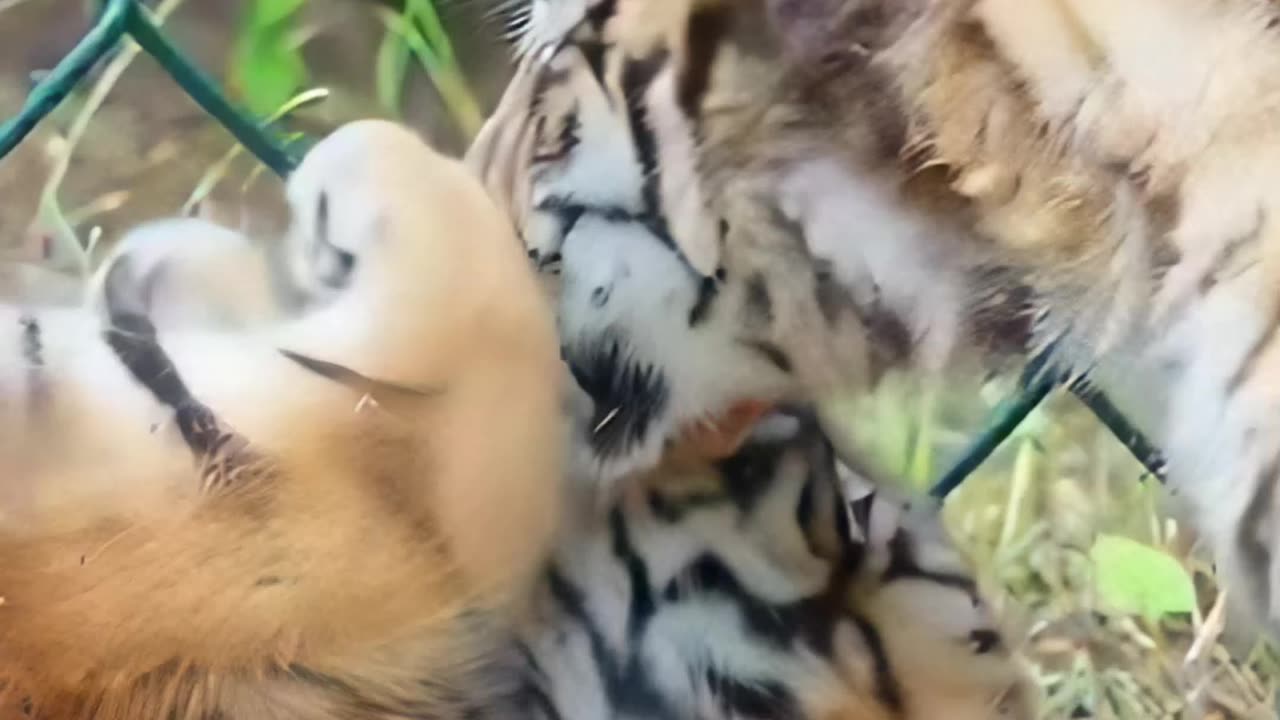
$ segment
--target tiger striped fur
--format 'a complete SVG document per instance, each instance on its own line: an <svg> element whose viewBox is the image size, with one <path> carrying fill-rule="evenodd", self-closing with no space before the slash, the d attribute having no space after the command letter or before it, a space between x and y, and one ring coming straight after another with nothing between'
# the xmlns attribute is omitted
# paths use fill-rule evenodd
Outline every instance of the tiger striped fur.
<svg viewBox="0 0 1280 720"><path fill-rule="evenodd" d="M670 311L637 319L615 309L560 305L561 319L591 338L631 336L627 363L680 385L705 388L701 407L668 405L626 456L597 452L601 465L643 466L683 422L720 412L737 397L778 397L780 379L742 356L698 353L698 340L670 341L677 319L710 296L729 298L729 336L768 324L771 355L788 357L795 393L818 398L835 384L873 380L880 364L951 369L974 360L988 369L1052 348L1054 363L1072 373L1094 372L1166 450L1173 493L1215 552L1224 581L1248 618L1280 628L1280 508L1275 502L1280 450L1275 244L1270 238L1274 106L1280 94L1276 4L1267 0L1029 0L532 0L520 7L517 74L469 159L510 212L540 260L559 251L563 277L602 277L590 245L616 242L578 228L579 218L637 215L688 278L654 267L683 294ZM771 313L732 306L747 284L767 287ZM648 408L601 392L598 405ZM652 283L631 266L628 283ZM690 323L678 331L692 337L704 332ZM830 302L842 312L816 313Z"/></svg>
<svg viewBox="0 0 1280 720"><path fill-rule="evenodd" d="M944 533L935 504L924 498L912 502L872 485L838 461L811 412L778 411L759 422L734 456L714 464L670 450L653 470L628 478L611 504L601 508L585 493L569 506L566 523L520 639L528 665L525 693L517 696L541 720L594 720L616 718L733 720L738 719L1034 718L1029 690L977 590L968 567Z"/></svg>
<svg viewBox="0 0 1280 720"><path fill-rule="evenodd" d="M16 716L44 720L134 718L349 718L769 718L1031 718L1028 690L963 561L941 531L935 506L874 490L839 461L810 413L779 410L757 425L734 455L716 464L682 446L666 448L655 467L633 475L601 504L592 482L556 483L526 467L520 475L473 475L457 501L437 493L425 511L415 511L415 476L439 484L441 447L401 426L416 411L456 420L460 407L441 408L466 380L423 384L396 353L414 347L428 370L433 345L399 345L403 325L364 329L408 308L435 309L396 281L430 275L398 241L399 196L361 185L406 182L400 162L421 163L412 174L442 185L408 187L430 210L475 243L486 227L451 186L468 184L399 138L386 147L376 140L387 128L348 129L318 145L291 184L298 248L323 241L353 255L332 299L282 329L210 333L195 296L169 327L156 327L146 274L126 250L97 275L95 318L81 312L4 310L19 327L6 391L28 403L7 403L3 513L0 522L0 678ZM527 436L484 411L493 433L461 447L523 461L538 457ZM510 385L491 377L513 422L530 423ZM469 265L461 281L512 280L508 273ZM540 540L556 517L554 553L545 565ZM501 322L504 344L537 327L517 330ZM135 418L159 422L136 434ZM558 395L554 372L544 386Z"/></svg>

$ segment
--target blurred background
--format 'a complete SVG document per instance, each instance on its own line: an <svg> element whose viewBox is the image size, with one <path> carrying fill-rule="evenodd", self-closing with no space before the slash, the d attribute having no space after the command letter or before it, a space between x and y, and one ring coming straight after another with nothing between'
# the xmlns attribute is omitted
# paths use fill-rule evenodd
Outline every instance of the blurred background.
<svg viewBox="0 0 1280 720"><path fill-rule="evenodd" d="M486 17L485 3L456 0L440 7L426 0L147 0L170 36L199 65L224 84L231 97L259 118L283 113L285 128L317 136L350 119L373 116L401 119L423 130L438 146L460 153L503 87L508 64L499 20ZM42 232L57 231L63 219L84 237L91 232L108 242L137 221L184 210L203 200L202 211L238 225L269 230L282 220L275 192L244 192L247 180L251 187L278 182L245 154L227 158L235 142L171 81L154 61L127 45L101 63L79 89L0 170L0 244L34 243ZM0 112L7 116L16 112L34 81L55 65L93 24L96 0L0 0ZM55 194L58 212L49 206Z"/></svg>
<svg viewBox="0 0 1280 720"><path fill-rule="evenodd" d="M946 504L947 525L976 563L985 587L1045 695L1045 718L1275 718L1280 664L1274 649L1224 625L1222 593L1193 536L1169 515L1162 489L1100 424L1070 396L1060 393L1028 419ZM509 68L502 21L489 10L501 0L151 0L169 35L243 107L258 117L279 117L286 130L317 136L350 119L375 116L399 119L420 129L438 145L459 155L500 93ZM92 76L0 168L0 250L24 258L105 247L134 223L161 216L196 212L255 235L271 236L284 225L278 182L191 101L152 60L126 44L96 67ZM884 472L921 493L954 461L1014 383L1001 377L982 384L890 377L873 397L837 402L855 440ZM93 22L96 2L81 0L0 0L0 117L15 114L35 81L69 51Z"/></svg>

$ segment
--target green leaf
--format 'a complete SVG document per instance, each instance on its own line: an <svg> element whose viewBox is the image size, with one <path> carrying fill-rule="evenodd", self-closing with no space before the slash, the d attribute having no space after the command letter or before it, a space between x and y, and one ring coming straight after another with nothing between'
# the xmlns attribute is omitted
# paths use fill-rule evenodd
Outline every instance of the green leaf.
<svg viewBox="0 0 1280 720"><path fill-rule="evenodd" d="M292 18L305 4L306 0L253 0L248 4L246 25L248 30L262 30L274 27L289 22Z"/></svg>
<svg viewBox="0 0 1280 720"><path fill-rule="evenodd" d="M249 110L256 115L268 114L290 99L306 83L308 75L304 58L293 36L296 15L306 0L253 0L247 6L231 57L229 71L231 84Z"/></svg>
<svg viewBox="0 0 1280 720"><path fill-rule="evenodd" d="M377 97L380 105L388 112L398 116L400 111L404 86L412 54L408 43L396 31L387 30L378 50L375 68L375 81Z"/></svg>
<svg viewBox="0 0 1280 720"><path fill-rule="evenodd" d="M1095 567L1096 590L1102 604L1112 610L1139 615L1154 621L1165 615L1177 613L1193 613L1196 607L1195 591L1190 576L1176 559L1163 551L1122 536L1099 534L1089 553Z"/></svg>
<svg viewBox="0 0 1280 720"><path fill-rule="evenodd" d="M260 116L270 113L289 100L307 81L307 69L300 52L281 44L257 44L248 46L239 56L235 68L236 80L246 105L251 112Z"/></svg>
<svg viewBox="0 0 1280 720"><path fill-rule="evenodd" d="M456 60L450 39L431 0L407 0L405 8L407 17L415 19L433 55L439 58L445 65L456 65Z"/></svg>

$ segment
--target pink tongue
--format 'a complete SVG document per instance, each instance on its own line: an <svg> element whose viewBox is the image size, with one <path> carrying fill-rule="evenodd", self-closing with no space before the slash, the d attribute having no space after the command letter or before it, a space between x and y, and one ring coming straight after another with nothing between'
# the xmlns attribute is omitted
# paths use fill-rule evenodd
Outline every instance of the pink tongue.
<svg viewBox="0 0 1280 720"><path fill-rule="evenodd" d="M772 409L773 404L749 399L733 404L726 412L709 422L696 424L686 428L681 434L681 442L698 455L712 460L727 458L737 451L757 421Z"/></svg>

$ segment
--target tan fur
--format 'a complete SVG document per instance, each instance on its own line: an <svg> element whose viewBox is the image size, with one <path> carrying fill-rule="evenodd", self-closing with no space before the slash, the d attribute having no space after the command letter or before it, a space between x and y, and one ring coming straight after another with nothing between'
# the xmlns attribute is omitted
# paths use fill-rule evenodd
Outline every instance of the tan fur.
<svg viewBox="0 0 1280 720"><path fill-rule="evenodd" d="M333 305L268 333L235 336L175 333L162 339L192 393L248 444L226 487L203 493L170 428L150 432L131 411L82 420L65 438L52 432L34 442L70 447L87 436L103 443L97 456L63 470L44 455L4 444L0 496L13 500L0 517L0 668L41 718L329 718L456 717L465 710L458 698L499 684L486 679L509 612L534 574L556 524L561 449L559 359L550 315L515 240L475 181L456 163L433 152L406 130L386 123L364 122L344 127L315 147L289 184L296 232L312 233L317 193L328 195L330 233L371 233L367 276ZM426 394L360 393L308 371L278 354L279 347L334 363L394 385L430 389ZM146 393L114 368L97 372L104 392ZM93 392L71 376L54 391Z"/></svg>
<svg viewBox="0 0 1280 720"><path fill-rule="evenodd" d="M1170 459L1170 475L1242 602L1258 617L1280 622L1280 538L1274 505L1280 412L1275 345L1280 325L1278 198L1280 155L1280 46L1275 3L1264 0L830 0L677 1L630 4L623 0L605 35L638 59L658 46L669 53L669 84L654 83L645 99L650 117L677 115L677 90L692 68L710 79L692 119L655 124L659 146L688 147L697 122L696 151L663 153L663 201L679 244L706 245L698 214L728 220L719 266L796 242L764 221L777 211L797 222L810 255L833 260L854 297L875 296L913 332L911 357L888 355L933 369L954 366L958 350L1008 350L1009 344L989 343L986 315L1028 315L1018 303L1002 309L1005 298L1029 292L1038 311L1036 327L997 318L996 326L1023 327L1012 344L1036 351L1054 342L1060 361L1077 370L1104 363L1132 376L1162 378L1167 392L1153 407L1121 408L1156 418L1153 429ZM805 355L817 382L874 380L875 373L821 373L829 333L794 323L785 348ZM719 14L717 33L693 33L694 18ZM770 262L785 277L788 256L776 252ZM868 324L865 342L872 354L881 345ZM715 42L709 57L697 45Z"/></svg>

